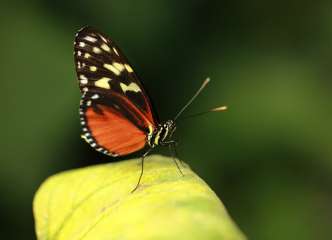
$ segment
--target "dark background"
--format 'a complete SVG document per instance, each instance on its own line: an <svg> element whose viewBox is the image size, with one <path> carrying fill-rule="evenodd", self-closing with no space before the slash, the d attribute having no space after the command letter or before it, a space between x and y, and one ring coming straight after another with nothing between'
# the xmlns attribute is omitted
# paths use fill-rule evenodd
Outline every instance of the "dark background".
<svg viewBox="0 0 332 240"><path fill-rule="evenodd" d="M167 0L161 1L61 1L13 1L0 3L0 35L1 113L0 124L2 128L0 141L1 145L0 187L1 239L30 239L35 237L31 205L34 193L45 178L60 171L113 160L97 153L79 138L80 129L78 113L79 93L73 64L73 42L75 32L84 25L91 25L110 35L124 51L149 91L162 119L172 118L199 86L205 77L211 76L211 83L186 113L193 113L223 104L229 105L229 111L222 113L213 113L178 124L179 157L188 163L212 188L224 202L231 215L248 237L255 240L300 239L330 239L332 219L332 110L331 106L332 40L332 1L316 1L309 3L302 1L174 1ZM164 149L158 151L168 154Z"/></svg>

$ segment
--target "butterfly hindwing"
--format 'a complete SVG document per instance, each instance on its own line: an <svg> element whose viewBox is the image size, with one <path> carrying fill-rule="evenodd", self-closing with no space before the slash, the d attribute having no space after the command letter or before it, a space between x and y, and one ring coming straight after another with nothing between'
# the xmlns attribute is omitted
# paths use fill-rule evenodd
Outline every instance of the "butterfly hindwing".
<svg viewBox="0 0 332 240"><path fill-rule="evenodd" d="M157 123L150 101L141 83L126 59L119 49L112 40L96 30L89 27L85 27L78 32L75 40L74 53L77 75L82 96L80 107L81 124L83 131L82 137L93 147L99 151L112 156L121 156L129 154L143 148L146 144L147 135L151 134Z"/></svg>
<svg viewBox="0 0 332 240"><path fill-rule="evenodd" d="M83 131L82 136L90 145L98 151L111 156L121 156L126 155L141 149L145 146L146 140L146 131L132 123L135 121L142 126L144 120L140 119L141 115L135 116L135 110L127 109L122 102L122 106L119 101L115 101L111 104L108 103L109 99L106 101L101 98L92 102L87 95L83 95L80 108L81 123ZM96 92L91 96L99 96Z"/></svg>

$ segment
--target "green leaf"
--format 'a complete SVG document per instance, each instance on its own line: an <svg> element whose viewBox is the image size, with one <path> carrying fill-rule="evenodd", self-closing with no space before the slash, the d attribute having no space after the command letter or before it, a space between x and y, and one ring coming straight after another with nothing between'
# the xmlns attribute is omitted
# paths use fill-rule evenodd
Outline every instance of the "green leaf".
<svg viewBox="0 0 332 240"><path fill-rule="evenodd" d="M142 240L149 239L167 240L172 239L214 239L241 240L246 239L230 218L222 203L206 183L190 170L188 166L182 167L185 176L181 176L171 158L164 157L157 155L152 155L145 160L144 174L140 186L134 193L130 193L137 182L140 171L140 159L136 159L88 167L56 174L45 181L36 193L33 205L37 237L41 240L69 239L73 240L82 239L86 240L117 239L138 239Z"/></svg>

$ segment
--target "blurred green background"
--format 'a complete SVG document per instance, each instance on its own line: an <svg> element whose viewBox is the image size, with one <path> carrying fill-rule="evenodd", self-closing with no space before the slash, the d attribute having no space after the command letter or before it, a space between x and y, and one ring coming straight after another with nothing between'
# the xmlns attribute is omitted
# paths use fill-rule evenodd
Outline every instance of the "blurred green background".
<svg viewBox="0 0 332 240"><path fill-rule="evenodd" d="M172 118L199 86L205 77L210 76L212 81L208 87L191 107L187 114L224 104L229 105L229 111L224 113L213 113L179 123L177 132L179 157L188 163L216 192L223 201L233 218L249 238L258 240L291 239L332 239L332 110L331 106L332 94L332 1L318 1L307 3L303 1L207 1L200 0L186 1L165 0L161 1L36 1L13 1L0 3L1 48L0 69L2 91L0 95L2 106L0 123L2 127L1 147L0 186L1 239L35 239L31 206L34 193L45 177L60 171L113 160L96 152L80 139L78 105L80 96L74 71L73 54L74 33L83 26L92 25L111 36L123 50L148 89L162 119ZM158 149L160 153L169 154L165 149Z"/></svg>

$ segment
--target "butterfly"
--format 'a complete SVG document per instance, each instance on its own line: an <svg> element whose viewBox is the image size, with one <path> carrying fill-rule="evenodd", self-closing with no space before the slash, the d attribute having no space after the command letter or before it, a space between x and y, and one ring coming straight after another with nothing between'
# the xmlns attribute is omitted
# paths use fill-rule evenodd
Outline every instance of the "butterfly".
<svg viewBox="0 0 332 240"><path fill-rule="evenodd" d="M137 184L133 191L135 191L139 185L143 172L144 158L155 146L175 146L176 142L172 139L176 126L175 121L205 86L208 83L209 79L205 81L200 89L178 114L174 119L161 122L142 83L124 55L112 39L99 31L91 27L84 27L77 32L74 44L74 57L79 87L82 95L79 109L82 132L81 137L96 150L102 153L113 157L124 156L134 153L143 149L146 150L142 157L141 173ZM212 111L219 111L220 107L209 110Z"/></svg>

